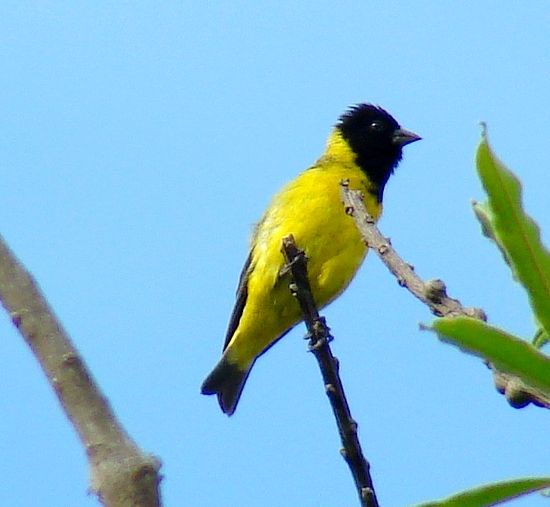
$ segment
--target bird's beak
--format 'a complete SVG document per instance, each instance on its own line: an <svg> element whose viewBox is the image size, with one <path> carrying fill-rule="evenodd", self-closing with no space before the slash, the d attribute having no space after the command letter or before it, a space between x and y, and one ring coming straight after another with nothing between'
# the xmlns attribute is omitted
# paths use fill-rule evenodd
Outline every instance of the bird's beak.
<svg viewBox="0 0 550 507"><path fill-rule="evenodd" d="M422 139L420 136L410 131L400 128L393 133L392 141L396 146L402 147L406 145Z"/></svg>

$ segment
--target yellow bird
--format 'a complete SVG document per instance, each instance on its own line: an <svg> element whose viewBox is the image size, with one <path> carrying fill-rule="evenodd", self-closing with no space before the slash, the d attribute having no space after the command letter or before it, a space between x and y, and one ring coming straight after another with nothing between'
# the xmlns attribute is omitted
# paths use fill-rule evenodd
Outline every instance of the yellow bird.
<svg viewBox="0 0 550 507"><path fill-rule="evenodd" d="M273 199L253 233L249 255L241 274L236 297L236 303L230 319L221 359L202 384L201 392L208 395L216 393L222 411L228 415L234 413L248 375L257 358L301 320L300 306L289 291L289 274L280 275L285 261L281 252L282 238L292 233L298 246L305 251L308 259L308 274L314 298L320 308L334 300L349 284L365 257L367 249L360 236L353 219L345 213L341 197L340 182L348 179L350 188L363 191L365 207L376 220L382 212L382 200L385 184L402 157L402 147L420 139L418 135L403 129L391 115L381 108L370 104L360 104L352 107L341 116L329 137L325 151L316 163L285 186Z"/></svg>

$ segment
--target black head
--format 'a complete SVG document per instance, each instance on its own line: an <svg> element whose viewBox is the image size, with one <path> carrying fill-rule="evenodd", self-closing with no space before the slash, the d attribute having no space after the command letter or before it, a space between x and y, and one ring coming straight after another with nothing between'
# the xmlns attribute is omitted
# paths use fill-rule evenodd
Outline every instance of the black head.
<svg viewBox="0 0 550 507"><path fill-rule="evenodd" d="M402 157L402 147L417 140L421 139L418 135L402 129L396 120L382 108L369 104L359 104L352 107L340 117L337 127L356 155L356 162L374 184L378 198L381 202L384 187L389 177L397 166Z"/></svg>

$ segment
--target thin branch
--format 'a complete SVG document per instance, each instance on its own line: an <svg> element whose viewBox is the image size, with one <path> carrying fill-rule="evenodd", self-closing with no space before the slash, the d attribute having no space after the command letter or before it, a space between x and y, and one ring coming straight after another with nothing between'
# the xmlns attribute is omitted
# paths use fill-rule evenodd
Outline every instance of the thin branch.
<svg viewBox="0 0 550 507"><path fill-rule="evenodd" d="M84 362L33 279L0 237L0 299L15 325L35 355L69 419L77 431L88 457L91 474L91 488L106 507L159 507L161 503L159 489L160 478L158 473L160 466L159 460L153 456L143 453L131 439L117 420L107 400L99 390Z"/></svg>
<svg viewBox="0 0 550 507"><path fill-rule="evenodd" d="M343 447L341 453L350 468L363 507L379 507L370 473L370 466L363 454L357 434L357 424L352 418L339 373L339 367L337 359L333 355L328 342L332 339L324 318L320 317L312 294L307 274L307 259L303 251L296 246L293 236L289 235L283 239L282 251L285 257L286 263L283 273L290 272L292 280L290 287L291 292L298 300L308 332L309 342L309 348L317 360L323 377L326 392L331 404L338 428Z"/></svg>
<svg viewBox="0 0 550 507"><path fill-rule="evenodd" d="M425 282L415 273L413 267L402 259L393 248L389 240L382 235L376 226L374 221L365 208L360 191L350 189L346 181L341 183L344 203L346 213L352 216L367 246L376 251L382 261L397 279L400 286L407 288L412 294L429 307L433 314L439 317L465 315L479 319L486 320L485 313L481 309L463 307L460 302L447 296L444 282L440 280L432 280Z"/></svg>
<svg viewBox="0 0 550 507"><path fill-rule="evenodd" d="M346 213L353 217L366 245L375 251L383 262L397 279L399 284L409 290L412 294L429 307L433 314L439 317L464 315L486 321L486 316L482 309L463 307L459 301L448 296L444 282L440 280L423 281L414 271L413 267L402 259L391 245L390 241L381 234L365 208L360 191L350 189L347 182L341 182L343 200ZM521 408L532 402L536 405L550 409L550 401L545 393L524 383L521 379L496 370L491 363L486 364L493 372L495 384L498 391L504 394L509 403L516 408Z"/></svg>

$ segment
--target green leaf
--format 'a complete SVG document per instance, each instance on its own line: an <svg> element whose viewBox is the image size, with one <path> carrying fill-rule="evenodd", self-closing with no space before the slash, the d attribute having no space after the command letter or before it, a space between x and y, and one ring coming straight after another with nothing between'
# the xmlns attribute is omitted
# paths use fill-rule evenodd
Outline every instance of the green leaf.
<svg viewBox="0 0 550 507"><path fill-rule="evenodd" d="M541 242L539 226L523 211L521 196L521 184L514 174L507 169L494 155L485 136L478 147L476 159L478 172L489 199L483 210L484 230L489 230L498 245L503 249L505 258L509 262L515 276L526 289L529 297L530 303L536 318L547 332L550 332L550 254Z"/></svg>
<svg viewBox="0 0 550 507"><path fill-rule="evenodd" d="M505 262L512 268L512 274L514 278L517 281L516 275L511 264L509 259L508 259L506 251L499 242L495 232L493 224L494 218L492 211L488 203L480 203L475 201L471 204L476 217L480 223L483 235L494 242L499 249Z"/></svg>
<svg viewBox="0 0 550 507"><path fill-rule="evenodd" d="M484 358L493 364L499 370L508 372L518 377L526 383L541 390L550 395L550 358L542 353L532 345L500 329L491 326L479 320L462 316L460 317L447 317L435 320L431 329L435 330L443 341L449 342L458 346L465 351Z"/></svg>
<svg viewBox="0 0 550 507"><path fill-rule="evenodd" d="M537 348L539 349L541 348L549 342L550 342L550 337L548 333L541 327L539 327L532 341L533 345Z"/></svg>
<svg viewBox="0 0 550 507"><path fill-rule="evenodd" d="M525 478L506 481L485 485L469 490L462 492L442 500L424 503L418 505L415 507L485 507L492 506L547 487L550 485L550 477L545 478Z"/></svg>

